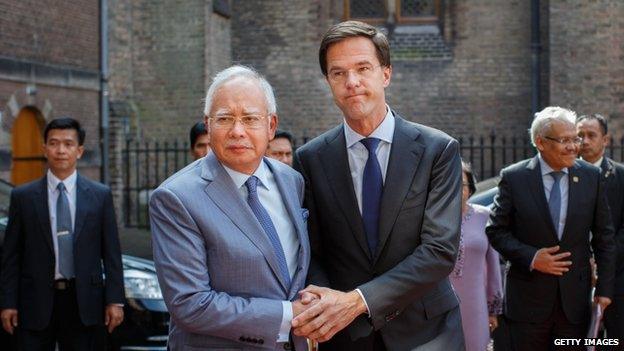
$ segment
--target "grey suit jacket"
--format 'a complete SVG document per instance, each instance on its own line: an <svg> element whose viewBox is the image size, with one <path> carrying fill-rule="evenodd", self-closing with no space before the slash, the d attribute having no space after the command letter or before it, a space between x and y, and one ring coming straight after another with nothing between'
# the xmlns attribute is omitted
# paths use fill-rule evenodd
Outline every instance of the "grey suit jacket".
<svg viewBox="0 0 624 351"><path fill-rule="evenodd" d="M208 156L189 165L162 183L153 193L150 202L150 214L155 265L165 301L171 315L169 346L171 350L247 349L275 349L279 346L276 342L282 318L282 301L295 299L299 290L303 289L309 264L309 246L305 221L308 212L301 208L304 188L302 177L290 168L274 160L265 159L276 180L281 195L295 228L301 245L298 254L298 268L289 287L280 276L277 260L269 240L247 203L243 200L230 177L211 152ZM297 350L307 350L305 339L294 337Z"/></svg>
<svg viewBox="0 0 624 351"><path fill-rule="evenodd" d="M369 321L363 314L325 345L324 349L347 350L358 348L356 341L371 334L374 329L379 331L388 350L406 350L420 347L430 347L442 330L451 329L461 337L461 323L457 320L446 320L446 313L459 305L447 277L454 266L458 246L461 215L461 168L457 142L440 131L406 121L395 114L396 122L381 203L378 249L374 256L370 256L349 168L343 125L338 126L296 150L295 166L304 176L306 183L306 207L310 210L309 231L313 256L308 280L312 283L344 291L360 288L370 309ZM453 345L459 345L460 341L452 340Z"/></svg>

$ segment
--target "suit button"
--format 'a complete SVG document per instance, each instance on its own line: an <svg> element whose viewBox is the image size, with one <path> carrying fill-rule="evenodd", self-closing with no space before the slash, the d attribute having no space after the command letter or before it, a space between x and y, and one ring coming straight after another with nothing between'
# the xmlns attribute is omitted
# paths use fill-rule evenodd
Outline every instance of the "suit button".
<svg viewBox="0 0 624 351"><path fill-rule="evenodd" d="M258 343L261 345L264 344L264 340L262 339L260 339Z"/></svg>
<svg viewBox="0 0 624 351"><path fill-rule="evenodd" d="M253 343L258 343L259 342L258 339L254 338L252 340Z"/></svg>
<svg viewBox="0 0 624 351"><path fill-rule="evenodd" d="M240 336L239 339L239 341L244 342L246 341L245 338L246 337Z"/></svg>
<svg viewBox="0 0 624 351"><path fill-rule="evenodd" d="M284 342L284 350L292 350L292 346L290 342L286 342L285 344Z"/></svg>

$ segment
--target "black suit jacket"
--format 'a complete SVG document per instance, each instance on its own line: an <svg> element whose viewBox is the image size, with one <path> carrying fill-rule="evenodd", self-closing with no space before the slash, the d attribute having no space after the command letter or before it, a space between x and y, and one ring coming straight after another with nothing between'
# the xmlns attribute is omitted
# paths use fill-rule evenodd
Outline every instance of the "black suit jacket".
<svg viewBox="0 0 624 351"><path fill-rule="evenodd" d="M590 259L591 255L590 244L594 251L599 273L596 295L610 297L613 293L614 252L613 231L607 201L598 169L580 159L568 170L569 186L567 216L562 238L559 240L551 219L544 190L539 160L537 156L503 169L489 224L486 231L492 246L512 263L507 277L505 315L512 320L527 322L543 322L550 316L556 299L560 298L563 311L570 322L575 323L587 322L589 315L591 280ZM560 277L530 270L530 265L538 249L560 245L562 251L570 251L572 264L569 271ZM594 234L590 243L590 231Z"/></svg>
<svg viewBox="0 0 624 351"><path fill-rule="evenodd" d="M387 348L396 350L411 349L428 341L436 335L439 321L431 320L458 306L458 301L447 278L454 266L458 245L460 228L461 168L457 142L440 131L406 121L395 114L396 122L381 203L378 249L373 258L370 255L350 172L343 126L339 126L314 139L296 151L295 166L304 176L306 183L305 207L309 209L308 227L313 255L308 279L310 283L344 291L360 288L370 309L370 323L363 314L333 338L354 339L371 334L373 329L380 330Z"/></svg>
<svg viewBox="0 0 624 351"><path fill-rule="evenodd" d="M11 193L9 217L3 249L0 279L0 305L2 309L13 308L18 310L20 327L33 330L41 330L50 323L54 296L53 288L55 259L48 207L47 177L15 188ZM105 303L123 303L124 298L122 265L120 247L110 188L78 175L77 179L74 250L75 278L77 301L81 320L86 325L102 324ZM107 278L103 280L103 267Z"/></svg>
<svg viewBox="0 0 624 351"><path fill-rule="evenodd" d="M614 294L619 295L624 295L624 166L606 157L604 157L600 167L603 181L605 182L605 188L611 212L611 216L615 233L614 237L616 250L615 277L615 287Z"/></svg>

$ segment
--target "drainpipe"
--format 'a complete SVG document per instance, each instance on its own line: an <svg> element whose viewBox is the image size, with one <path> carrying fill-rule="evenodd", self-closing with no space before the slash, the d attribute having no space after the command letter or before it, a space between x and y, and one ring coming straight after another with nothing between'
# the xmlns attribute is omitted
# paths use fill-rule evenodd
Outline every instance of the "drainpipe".
<svg viewBox="0 0 624 351"><path fill-rule="evenodd" d="M532 121L533 117L539 110L541 106L540 99L540 55L541 51L540 32L540 22L539 18L540 2L539 0L532 0L531 3L531 110L532 114L530 117L530 121Z"/></svg>
<svg viewBox="0 0 624 351"><path fill-rule="evenodd" d="M107 0L100 0L100 113L101 119L100 123L101 149L101 181L105 184L110 185L109 160L109 146L110 142L109 127L109 102L108 79L109 77L108 64L108 7Z"/></svg>

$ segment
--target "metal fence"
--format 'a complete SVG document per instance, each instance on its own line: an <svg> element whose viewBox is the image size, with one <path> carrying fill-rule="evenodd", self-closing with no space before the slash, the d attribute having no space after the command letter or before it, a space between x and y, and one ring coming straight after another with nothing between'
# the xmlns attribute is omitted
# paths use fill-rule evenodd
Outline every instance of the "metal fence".
<svg viewBox="0 0 624 351"><path fill-rule="evenodd" d="M124 222L126 227L149 228L148 202L151 192L164 180L188 164L192 161L188 143L178 142L165 142L141 143L128 141L123 151L124 163ZM501 169L508 165L535 155L535 150L526 136L499 136L493 135L463 138L459 138L461 154L464 160L470 162L476 174L481 180L497 176ZM618 140L612 139L606 153L610 157L619 162L624 161L624 136ZM304 138L300 144L306 143Z"/></svg>

